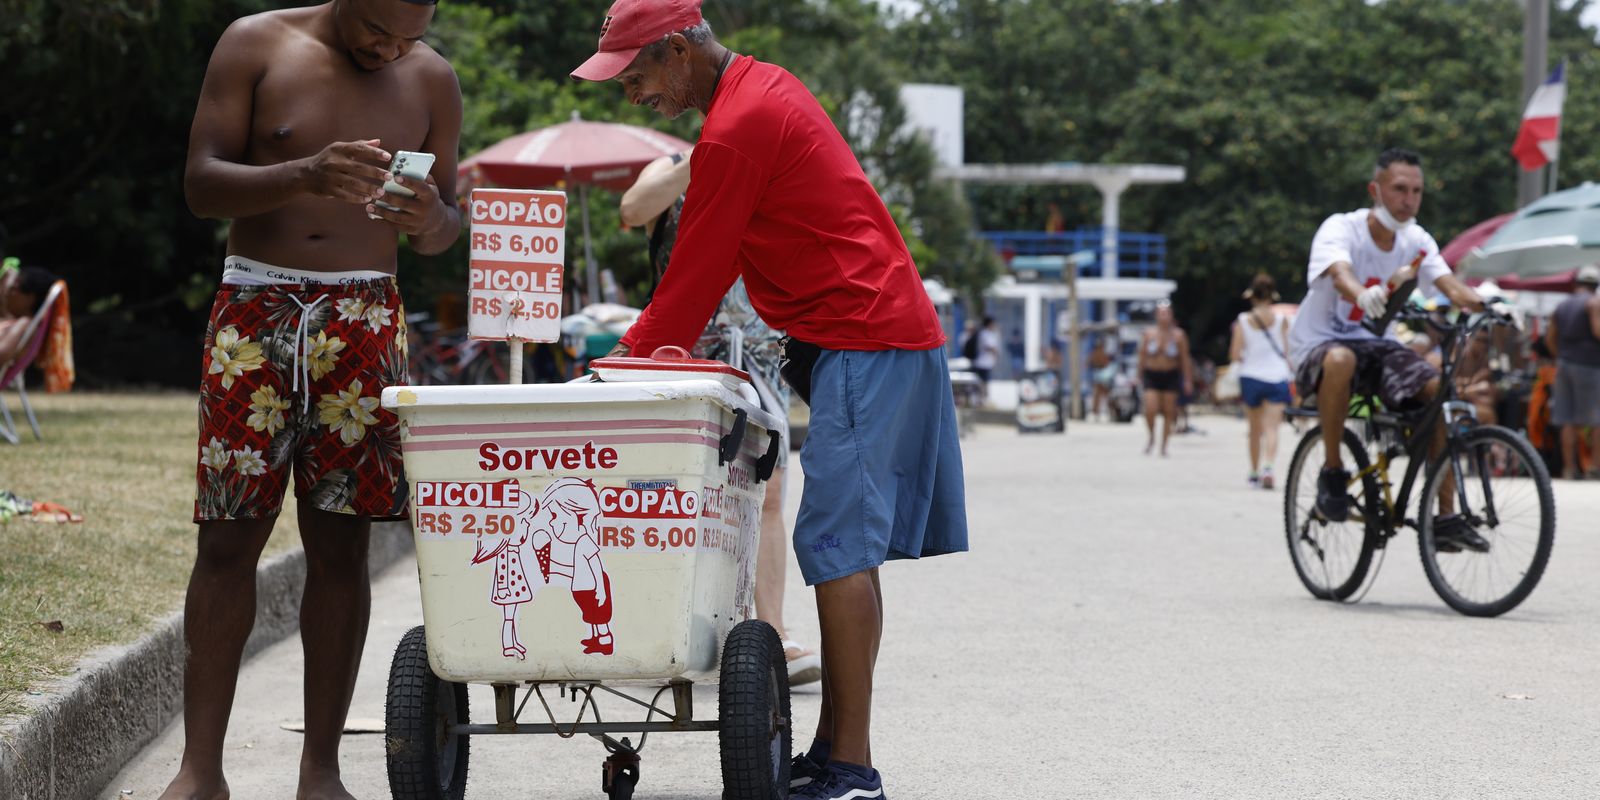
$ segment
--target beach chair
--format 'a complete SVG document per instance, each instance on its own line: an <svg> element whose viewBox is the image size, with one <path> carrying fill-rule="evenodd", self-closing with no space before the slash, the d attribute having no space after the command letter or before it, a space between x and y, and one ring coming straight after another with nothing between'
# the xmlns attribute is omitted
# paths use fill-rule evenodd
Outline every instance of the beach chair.
<svg viewBox="0 0 1600 800"><path fill-rule="evenodd" d="M49 322L65 286L64 281L57 281L52 285L39 309L26 325L22 348L9 363L0 363L0 437L12 444L20 444L20 438L4 396L4 390L13 387L17 390L22 408L37 440L42 441L41 431L27 396L24 383L24 373L39 355L49 334Z"/></svg>

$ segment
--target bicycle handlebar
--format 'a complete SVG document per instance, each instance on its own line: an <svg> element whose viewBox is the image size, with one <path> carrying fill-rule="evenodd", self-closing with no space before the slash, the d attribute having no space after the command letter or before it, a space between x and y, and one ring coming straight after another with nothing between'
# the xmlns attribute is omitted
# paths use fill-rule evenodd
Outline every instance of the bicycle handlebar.
<svg viewBox="0 0 1600 800"><path fill-rule="evenodd" d="M1516 323L1515 317L1508 311L1502 311L1495 308L1497 297L1485 303L1485 313L1477 319L1452 324L1441 321L1437 314L1410 302L1410 297L1416 285L1416 279L1406 282L1390 296L1383 316L1375 320L1368 317L1360 324L1376 336L1382 337L1396 320L1421 320L1440 333L1455 331L1475 332L1486 324L1511 325Z"/></svg>

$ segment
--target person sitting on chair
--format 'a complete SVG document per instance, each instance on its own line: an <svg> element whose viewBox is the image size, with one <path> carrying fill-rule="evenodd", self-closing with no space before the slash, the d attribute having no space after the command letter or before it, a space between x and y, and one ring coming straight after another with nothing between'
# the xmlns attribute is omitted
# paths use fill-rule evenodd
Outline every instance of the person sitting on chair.
<svg viewBox="0 0 1600 800"><path fill-rule="evenodd" d="M19 355L26 345L25 336L29 323L42 306L51 286L60 278L45 268L31 266L0 273L0 365L8 364Z"/></svg>

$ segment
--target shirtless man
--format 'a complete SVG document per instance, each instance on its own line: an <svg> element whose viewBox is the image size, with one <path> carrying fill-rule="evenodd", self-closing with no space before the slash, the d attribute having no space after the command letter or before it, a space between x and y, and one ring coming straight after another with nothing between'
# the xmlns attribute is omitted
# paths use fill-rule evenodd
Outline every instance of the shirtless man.
<svg viewBox="0 0 1600 800"><path fill-rule="evenodd" d="M421 254L439 253L454 243L461 225L453 191L462 110L459 86L451 66L420 40L434 16L434 4L420 0L334 0L323 5L264 13L235 21L220 38L208 67L191 133L184 187L191 210L205 218L231 219L223 281L207 328L202 376L197 503L198 553L186 600L185 752L179 771L162 798L228 798L221 757L241 655L255 615L254 568L276 520L291 473L308 570L300 623L306 663L305 738L299 769L298 798L349 798L338 773L338 746L362 651L371 600L365 558L371 520L404 518L407 500L394 417L377 404L382 388L405 379L404 315L393 280L400 234ZM400 150L431 152L437 158L426 183L402 179L412 199L382 192L391 154Z"/></svg>

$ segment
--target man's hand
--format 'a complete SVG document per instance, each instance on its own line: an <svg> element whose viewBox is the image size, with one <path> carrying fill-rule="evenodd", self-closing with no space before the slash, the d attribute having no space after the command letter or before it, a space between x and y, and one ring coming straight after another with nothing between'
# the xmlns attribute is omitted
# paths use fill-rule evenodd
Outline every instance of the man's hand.
<svg viewBox="0 0 1600 800"><path fill-rule="evenodd" d="M1520 307L1509 304L1501 297L1496 296L1486 299L1483 304L1485 313L1495 316L1519 331L1523 331L1526 327L1524 310Z"/></svg>
<svg viewBox="0 0 1600 800"><path fill-rule="evenodd" d="M1390 293L1388 287L1380 283L1364 289L1357 298L1356 304L1367 316L1375 320L1381 319L1385 312Z"/></svg>
<svg viewBox="0 0 1600 800"><path fill-rule="evenodd" d="M396 210L386 209L369 202L366 209L368 214L392 225L409 236L423 235L436 230L443 224L445 212L439 197L437 185L431 175L423 182L395 174L392 179L398 184L415 192L414 198L380 191L379 197L388 205L394 206ZM383 180L389 180L388 173L384 173Z"/></svg>
<svg viewBox="0 0 1600 800"><path fill-rule="evenodd" d="M317 197L357 204L368 203L382 195L382 187L391 155L378 147L380 140L375 139L355 142L334 142L310 159L306 167L305 181L307 191Z"/></svg>
<svg viewBox="0 0 1600 800"><path fill-rule="evenodd" d="M616 357L628 357L631 353L631 347L620 342L607 353L605 357L609 358Z"/></svg>

